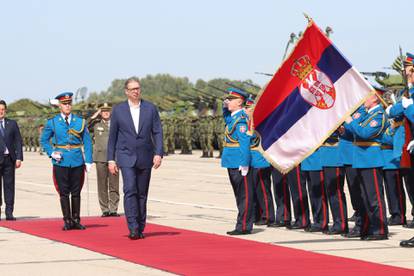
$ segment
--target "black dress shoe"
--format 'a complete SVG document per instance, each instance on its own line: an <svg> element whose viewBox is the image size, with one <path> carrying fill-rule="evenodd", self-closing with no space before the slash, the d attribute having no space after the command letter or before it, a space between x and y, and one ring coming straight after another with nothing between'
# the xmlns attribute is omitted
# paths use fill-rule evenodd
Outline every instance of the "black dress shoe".
<svg viewBox="0 0 414 276"><path fill-rule="evenodd" d="M371 235L367 235L361 236L361 240L371 241L372 240L387 240L388 238L388 236L386 235L375 234Z"/></svg>
<svg viewBox="0 0 414 276"><path fill-rule="evenodd" d="M290 225L290 222L278 221L280 222L274 222L267 225L269 227L276 227L274 228L281 227L285 227L286 225Z"/></svg>
<svg viewBox="0 0 414 276"><path fill-rule="evenodd" d="M287 225L286 228L289 229L304 229L308 227L308 225L303 226L299 223L295 223L291 225Z"/></svg>
<svg viewBox="0 0 414 276"><path fill-rule="evenodd" d="M356 218L356 214L355 213L347 220L350 221L355 222Z"/></svg>
<svg viewBox="0 0 414 276"><path fill-rule="evenodd" d="M76 219L74 219L72 223L72 229L80 230L84 230L87 228L81 224L80 225L80 220Z"/></svg>
<svg viewBox="0 0 414 276"><path fill-rule="evenodd" d="M403 227L408 228L414 228L414 220L411 221L411 222L404 225L403 226Z"/></svg>
<svg viewBox="0 0 414 276"><path fill-rule="evenodd" d="M353 228L350 232L341 234L343 237L350 238L354 238L361 237L361 233L359 229Z"/></svg>
<svg viewBox="0 0 414 276"><path fill-rule="evenodd" d="M14 221L17 219L12 215L10 216L6 216L6 220L9 221Z"/></svg>
<svg viewBox="0 0 414 276"><path fill-rule="evenodd" d="M268 225L268 222L265 220L260 220L254 223L254 224L259 226L264 225Z"/></svg>
<svg viewBox="0 0 414 276"><path fill-rule="evenodd" d="M138 233L138 238L140 239L144 239L145 237L143 233L141 232Z"/></svg>
<svg viewBox="0 0 414 276"><path fill-rule="evenodd" d="M412 248L414 247L414 237L408 240L401 241L400 244L401 247Z"/></svg>
<svg viewBox="0 0 414 276"><path fill-rule="evenodd" d="M102 213L101 217L109 217L110 216L110 212L106 211Z"/></svg>
<svg viewBox="0 0 414 276"><path fill-rule="evenodd" d="M389 226L396 225L404 225L406 224L406 220L404 219L402 222L401 217L394 216L394 217L392 216L388 218L387 223Z"/></svg>
<svg viewBox="0 0 414 276"><path fill-rule="evenodd" d="M323 232L324 234L331 235L337 235L344 234L348 233L348 230L342 230L331 228L329 228L329 230Z"/></svg>
<svg viewBox="0 0 414 276"><path fill-rule="evenodd" d="M137 230L130 230L130 232L128 236L128 238L132 240L136 240L139 239L139 234Z"/></svg>
<svg viewBox="0 0 414 276"><path fill-rule="evenodd" d="M116 212L110 212L110 214L109 215L113 217L118 217L121 215Z"/></svg>
<svg viewBox="0 0 414 276"><path fill-rule="evenodd" d="M241 231L235 229L235 230L230 231L226 232L229 235L244 235L251 234L251 231L247 230Z"/></svg>
<svg viewBox="0 0 414 276"><path fill-rule="evenodd" d="M313 224L310 225L310 226L304 229L307 232L322 232L327 230L327 228L322 228L321 226Z"/></svg>
<svg viewBox="0 0 414 276"><path fill-rule="evenodd" d="M64 222L64 226L62 228L63 231L67 231L72 229L72 221L70 220L65 220Z"/></svg>

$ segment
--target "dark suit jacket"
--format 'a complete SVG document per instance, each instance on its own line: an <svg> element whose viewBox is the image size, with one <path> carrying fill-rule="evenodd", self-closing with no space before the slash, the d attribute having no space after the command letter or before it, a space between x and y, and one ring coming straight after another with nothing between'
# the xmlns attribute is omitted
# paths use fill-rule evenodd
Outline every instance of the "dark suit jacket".
<svg viewBox="0 0 414 276"><path fill-rule="evenodd" d="M22 138L17 124L16 121L5 118L5 135L4 139L0 134L0 139L2 140L0 143L5 143L6 146L9 152L10 156L13 161L19 160L23 161ZM0 155L0 162L2 163L4 156L1 152Z"/></svg>
<svg viewBox="0 0 414 276"><path fill-rule="evenodd" d="M126 167L151 168L153 165L153 159L154 155L163 155L163 138L161 122L157 108L151 103L141 99L138 133L136 133L129 106L128 101L123 102L115 106L112 111L109 134L107 152L107 157L108 161L115 160L119 167Z"/></svg>

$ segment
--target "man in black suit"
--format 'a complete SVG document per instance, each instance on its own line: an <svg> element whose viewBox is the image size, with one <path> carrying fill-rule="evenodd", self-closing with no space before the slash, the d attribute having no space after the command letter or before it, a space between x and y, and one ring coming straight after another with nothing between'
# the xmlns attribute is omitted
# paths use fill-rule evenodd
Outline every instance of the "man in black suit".
<svg viewBox="0 0 414 276"><path fill-rule="evenodd" d="M109 133L107 152L108 165L109 171L113 174L118 174L118 167L122 170L124 197L124 209L129 231L129 238L133 240L145 238L143 233L146 222L146 208L149 185L152 167L156 169L161 165L163 153L163 136L161 122L157 108L151 103L141 99L141 88L139 78L131 77L125 83L125 90L128 100L119 104L113 108Z"/></svg>
<svg viewBox="0 0 414 276"><path fill-rule="evenodd" d="M2 186L4 189L4 199L6 206L5 210L6 220L17 220L13 215L15 191L15 168L20 168L23 160L22 141L21 135L16 121L5 118L7 107L6 101L0 100L0 181L3 185L0 186L0 207L2 203L1 192Z"/></svg>

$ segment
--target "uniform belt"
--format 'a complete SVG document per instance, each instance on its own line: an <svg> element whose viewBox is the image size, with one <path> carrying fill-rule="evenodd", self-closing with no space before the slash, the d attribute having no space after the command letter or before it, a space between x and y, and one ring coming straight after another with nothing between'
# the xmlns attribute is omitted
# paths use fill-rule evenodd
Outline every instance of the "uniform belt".
<svg viewBox="0 0 414 276"><path fill-rule="evenodd" d="M369 147L372 146L381 146L381 143L368 141L354 141L353 144L357 146Z"/></svg>
<svg viewBox="0 0 414 276"><path fill-rule="evenodd" d="M55 148L68 149L66 150L81 148L82 146L82 144L78 144L74 145L69 144L67 145L56 145L54 146Z"/></svg>
<svg viewBox="0 0 414 276"><path fill-rule="evenodd" d="M240 144L238 143L229 143L225 142L224 145L224 147L240 147Z"/></svg>
<svg viewBox="0 0 414 276"><path fill-rule="evenodd" d="M393 146L391 145L383 145L385 144L381 145L381 149L393 149Z"/></svg>
<svg viewBox="0 0 414 276"><path fill-rule="evenodd" d="M331 143L326 142L322 144L322 146L327 147L337 147L339 144L339 142Z"/></svg>

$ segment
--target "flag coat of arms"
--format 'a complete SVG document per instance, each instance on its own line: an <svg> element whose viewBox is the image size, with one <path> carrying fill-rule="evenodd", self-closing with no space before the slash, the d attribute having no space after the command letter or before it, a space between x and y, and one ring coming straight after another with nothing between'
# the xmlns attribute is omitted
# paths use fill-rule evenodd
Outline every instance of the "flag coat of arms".
<svg viewBox="0 0 414 276"><path fill-rule="evenodd" d="M338 128L345 118L355 111L374 91L372 87L321 31L314 22L310 21L303 35L290 55L284 62L258 97L253 113L253 127L261 137L261 144L263 153L266 159L282 173L286 173L299 164L312 153Z"/></svg>

